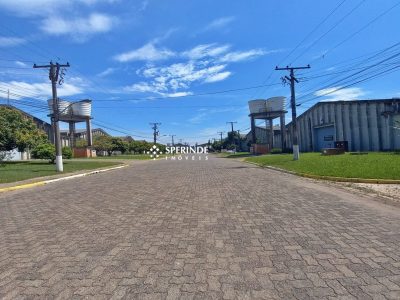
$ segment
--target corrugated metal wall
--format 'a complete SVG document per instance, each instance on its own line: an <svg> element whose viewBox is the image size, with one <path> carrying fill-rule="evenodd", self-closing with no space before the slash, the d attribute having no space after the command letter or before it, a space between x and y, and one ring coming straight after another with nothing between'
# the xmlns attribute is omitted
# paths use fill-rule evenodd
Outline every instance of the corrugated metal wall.
<svg viewBox="0 0 400 300"><path fill-rule="evenodd" d="M348 141L349 151L379 151L400 149L400 130L395 128L394 119L400 112L400 99L389 99L387 100L371 100L349 101L322 102L318 103L302 114L298 118L299 141L300 151L306 152L315 151L318 141L316 141L316 128L334 126L334 141ZM287 144L289 148L292 147L292 125L288 124Z"/></svg>

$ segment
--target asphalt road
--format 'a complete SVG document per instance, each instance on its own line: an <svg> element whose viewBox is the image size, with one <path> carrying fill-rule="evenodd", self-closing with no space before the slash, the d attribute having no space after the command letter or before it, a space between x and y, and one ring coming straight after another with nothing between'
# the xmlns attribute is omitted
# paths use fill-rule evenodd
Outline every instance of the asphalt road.
<svg viewBox="0 0 400 300"><path fill-rule="evenodd" d="M122 169L34 188L0 194L0 299L55 299L78 299L82 298L105 299L383 299L400 299L400 209L375 202L368 198L306 179L261 168L229 159L209 157L209 160L155 161L139 162Z"/></svg>

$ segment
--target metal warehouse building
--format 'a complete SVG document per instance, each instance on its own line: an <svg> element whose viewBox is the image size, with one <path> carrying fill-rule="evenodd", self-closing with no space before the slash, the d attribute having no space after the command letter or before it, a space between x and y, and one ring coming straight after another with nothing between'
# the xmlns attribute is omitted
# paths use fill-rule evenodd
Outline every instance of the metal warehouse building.
<svg viewBox="0 0 400 300"><path fill-rule="evenodd" d="M329 101L317 103L298 117L299 143L301 152L319 151L323 148L334 148L340 142L347 147L347 151L384 151L400 149L400 99L382 99L380 100ZM287 124L287 147L292 148L292 123Z"/></svg>

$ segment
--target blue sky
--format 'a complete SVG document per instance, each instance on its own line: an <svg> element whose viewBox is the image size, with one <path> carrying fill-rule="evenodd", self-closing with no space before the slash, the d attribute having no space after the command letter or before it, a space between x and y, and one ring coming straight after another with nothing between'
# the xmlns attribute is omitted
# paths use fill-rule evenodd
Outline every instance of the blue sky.
<svg viewBox="0 0 400 300"><path fill-rule="evenodd" d="M289 96L289 88L280 84L284 72L272 71L276 65L312 65L310 70L299 72L298 77L302 79L296 88L300 102L336 89L339 85L326 85L325 81L352 74L330 74L352 67L358 57L364 59L376 52L400 41L397 19L400 13L400 6L393 7L398 1L387 0L283 1L220 1L146 0L142 1L98 0L55 1L50 0L0 0L0 97L6 97L9 89L12 103L44 119L47 113L42 109L51 94L50 82L44 70L31 69L33 63L47 63L51 60L70 63L71 67L66 72L64 84L59 89L59 96L71 100L92 99L95 128L102 124L113 136L128 133L139 139L146 136L150 141L152 132L148 122L160 122L161 142L169 142L171 133L186 142L201 142L218 137L217 131L229 131L228 121L237 121L236 129L246 130L249 126L247 100L277 96ZM400 97L399 72L393 73L342 89L304 104L298 108L300 113L319 100L344 100ZM251 87L267 85L262 87L212 94L217 92ZM286 118L290 122L290 112Z"/></svg>

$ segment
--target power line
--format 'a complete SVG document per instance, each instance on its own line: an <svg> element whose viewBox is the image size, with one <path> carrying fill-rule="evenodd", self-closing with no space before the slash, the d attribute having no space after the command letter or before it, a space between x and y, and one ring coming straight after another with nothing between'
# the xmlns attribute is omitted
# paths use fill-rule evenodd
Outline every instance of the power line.
<svg viewBox="0 0 400 300"><path fill-rule="evenodd" d="M293 64L295 62L307 52L323 38L327 35L343 22L346 19L363 4L367 0L361 0L357 5L346 14L337 22L327 31L323 34L303 51L289 64Z"/></svg>

